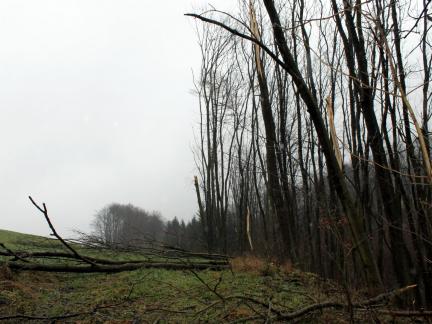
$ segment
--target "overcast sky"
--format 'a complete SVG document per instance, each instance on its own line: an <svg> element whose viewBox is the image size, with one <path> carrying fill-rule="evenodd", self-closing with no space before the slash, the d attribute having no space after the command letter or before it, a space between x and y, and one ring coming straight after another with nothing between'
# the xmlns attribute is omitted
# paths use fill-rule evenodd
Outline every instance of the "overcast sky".
<svg viewBox="0 0 432 324"><path fill-rule="evenodd" d="M209 2L202 0L152 1L144 0L77 0L73 1L45 0L1 0L0 8L0 228L48 236L49 230L43 218L26 198L31 194L37 202L46 202L53 222L60 232L70 236L72 228L87 231L96 211L111 202L130 203L148 210L159 210L166 219L179 218L190 219L197 209L193 187L194 164L191 149L193 145L193 128L197 127L198 115L197 99L192 95L192 70L198 71L200 59L193 19L182 16L194 8L202 8ZM231 0L215 0L210 3L221 9L226 9Z"/></svg>

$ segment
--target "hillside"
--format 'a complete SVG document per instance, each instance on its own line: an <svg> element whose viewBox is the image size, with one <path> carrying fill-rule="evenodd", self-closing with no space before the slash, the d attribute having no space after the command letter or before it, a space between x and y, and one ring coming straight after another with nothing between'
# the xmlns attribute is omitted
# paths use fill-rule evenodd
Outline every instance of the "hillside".
<svg viewBox="0 0 432 324"><path fill-rule="evenodd" d="M31 241L43 241L47 239L47 238L35 235L30 234L26 234L12 231L0 229L0 241L5 244L19 244L20 242Z"/></svg>

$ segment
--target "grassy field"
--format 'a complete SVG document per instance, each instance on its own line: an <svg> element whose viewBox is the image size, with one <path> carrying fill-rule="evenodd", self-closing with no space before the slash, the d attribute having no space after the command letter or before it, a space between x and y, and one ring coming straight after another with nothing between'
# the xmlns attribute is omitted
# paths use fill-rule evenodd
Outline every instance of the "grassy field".
<svg viewBox="0 0 432 324"><path fill-rule="evenodd" d="M113 274L82 274L12 271L4 263L0 270L0 317L24 315L24 317L7 320L12 323L24 322L41 318L40 322L51 322L48 318L59 318L59 322L84 323L151 323L178 322L182 323L199 322L263 322L275 312L271 309L290 312L312 304L331 299L343 301L344 297L337 285L321 279L315 275L294 270L287 266L279 266L251 257L232 260L232 269L221 271L178 271L159 269L144 269ZM12 250L33 250L62 249L58 242L51 239L0 230L0 242ZM339 313L327 311L323 313L314 314L302 319L303 322L345 322L347 317Z"/></svg>

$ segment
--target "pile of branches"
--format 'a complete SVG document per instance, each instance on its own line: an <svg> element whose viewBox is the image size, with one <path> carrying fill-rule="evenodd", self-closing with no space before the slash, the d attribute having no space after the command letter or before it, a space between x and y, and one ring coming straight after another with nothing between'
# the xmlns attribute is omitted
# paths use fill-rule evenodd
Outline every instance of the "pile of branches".
<svg viewBox="0 0 432 324"><path fill-rule="evenodd" d="M224 264L229 258L227 255L212 253L213 254L197 252L193 252L174 246L159 242L157 240L150 238L135 239L125 242L106 242L99 236L76 231L80 239L69 240L67 241L77 244L82 247L91 250L105 250L117 252L121 252L139 254L148 257L152 257L154 256L160 258L162 257L167 259L192 258L202 259L212 261L222 261Z"/></svg>
<svg viewBox="0 0 432 324"><path fill-rule="evenodd" d="M111 249L114 247L106 246L102 242L92 239L89 235L85 239L73 242L66 240L59 235L51 221L45 203L40 206L29 196L30 201L43 215L55 238L63 247L64 251L39 251L35 252L23 251L15 251L0 242L0 256L6 257L5 260L0 261L0 265L9 267L10 269L36 271L57 272L86 273L93 273L97 272L110 273L129 271L146 268L159 268L173 270L203 270L207 269L216 270L221 270L229 268L229 262L228 257L221 255L216 255L201 253L194 253L172 247L165 246L161 244L158 247L153 244L144 248L125 246L117 246L115 251L134 252L134 255L144 255L136 259L122 261L118 260L100 258L89 256L79 252L76 247L99 251L103 249ZM51 259L49 263L43 261L47 259ZM63 262L67 260L70 262Z"/></svg>

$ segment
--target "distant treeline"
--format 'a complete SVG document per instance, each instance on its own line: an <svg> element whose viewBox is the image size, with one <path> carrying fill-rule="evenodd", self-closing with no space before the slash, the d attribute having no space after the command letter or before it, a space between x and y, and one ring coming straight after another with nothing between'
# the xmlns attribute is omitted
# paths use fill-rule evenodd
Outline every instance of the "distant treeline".
<svg viewBox="0 0 432 324"><path fill-rule="evenodd" d="M202 252L207 250L203 237L203 230L199 221L195 218L188 222L180 221L176 218L172 220L165 221L160 213L156 211L149 212L143 209L130 204L125 204L111 203L97 212L92 223L92 237L103 244L108 246L124 248L127 247L138 247L150 244L165 244L177 248L193 251Z"/></svg>

